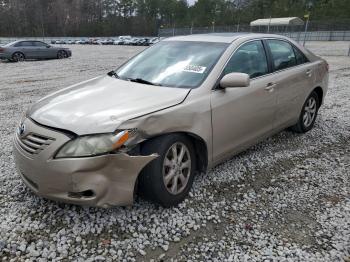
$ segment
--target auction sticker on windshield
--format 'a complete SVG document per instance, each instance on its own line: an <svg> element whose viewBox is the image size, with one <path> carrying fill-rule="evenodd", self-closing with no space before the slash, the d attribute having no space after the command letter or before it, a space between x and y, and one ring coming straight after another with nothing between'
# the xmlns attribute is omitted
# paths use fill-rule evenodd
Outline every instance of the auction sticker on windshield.
<svg viewBox="0 0 350 262"><path fill-rule="evenodd" d="M206 67L199 66L193 65L187 65L182 71L195 73L202 74L205 72L206 68Z"/></svg>

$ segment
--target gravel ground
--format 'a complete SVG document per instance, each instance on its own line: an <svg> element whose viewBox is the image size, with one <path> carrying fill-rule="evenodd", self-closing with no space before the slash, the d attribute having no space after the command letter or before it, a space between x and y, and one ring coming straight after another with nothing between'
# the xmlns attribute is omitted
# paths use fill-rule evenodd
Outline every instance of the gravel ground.
<svg viewBox="0 0 350 262"><path fill-rule="evenodd" d="M350 261L350 58L345 56L349 43L314 42L309 44L311 50L323 56L329 61L331 68L329 93L322 108L314 130L304 135L299 135L285 131L263 142L196 178L190 197L177 208L164 209L139 199L133 207L118 207L106 210L61 204L39 198L26 189L15 170L11 147L11 138L21 116L27 107L48 93L107 72L143 49L137 47L91 46L72 46L73 58L65 60L35 61L14 64L0 62L0 134L1 140L0 165L0 257L4 261L45 261L49 260L76 261L225 261Z"/></svg>

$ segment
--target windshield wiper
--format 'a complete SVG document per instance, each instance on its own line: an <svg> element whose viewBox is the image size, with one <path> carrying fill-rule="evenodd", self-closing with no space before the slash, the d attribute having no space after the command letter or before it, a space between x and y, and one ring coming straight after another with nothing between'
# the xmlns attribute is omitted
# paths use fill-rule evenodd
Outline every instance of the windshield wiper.
<svg viewBox="0 0 350 262"><path fill-rule="evenodd" d="M107 75L112 77L113 76L118 79L120 78L116 72L115 71L111 71L107 73Z"/></svg>
<svg viewBox="0 0 350 262"><path fill-rule="evenodd" d="M137 78L133 79L131 78L126 79L132 82L135 82L149 85L158 86L162 86L161 84L155 83L145 80L141 78Z"/></svg>
<svg viewBox="0 0 350 262"><path fill-rule="evenodd" d="M154 83L143 79L141 78L134 78L136 79L130 78L124 79L120 77L119 76L115 71L111 71L106 74L109 76L114 77L118 79L121 79L129 81L134 82L150 85L157 86L163 86L160 84Z"/></svg>

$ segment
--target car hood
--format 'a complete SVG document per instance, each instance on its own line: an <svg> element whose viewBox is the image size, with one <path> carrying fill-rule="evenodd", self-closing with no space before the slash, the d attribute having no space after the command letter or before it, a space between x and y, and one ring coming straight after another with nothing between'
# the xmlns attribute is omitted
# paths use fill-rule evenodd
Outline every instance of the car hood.
<svg viewBox="0 0 350 262"><path fill-rule="evenodd" d="M127 120L135 118L170 107L174 106L183 102L190 91L189 89L173 88L148 85L121 80L107 76L92 79L88 81L77 84L52 94L40 100L28 111L27 116L40 124L73 132L79 135L110 132L115 131L120 124Z"/></svg>

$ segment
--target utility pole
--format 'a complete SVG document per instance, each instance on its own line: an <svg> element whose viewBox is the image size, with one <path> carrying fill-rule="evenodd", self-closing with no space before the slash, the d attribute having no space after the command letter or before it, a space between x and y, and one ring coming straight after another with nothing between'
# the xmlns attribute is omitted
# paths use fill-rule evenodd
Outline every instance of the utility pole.
<svg viewBox="0 0 350 262"><path fill-rule="evenodd" d="M233 9L235 9L236 8L238 12L237 13L237 22L236 31L239 32L240 28L240 23L241 17L240 13L241 9L241 0L238 0L236 6L234 1L233 3ZM234 12L233 13L234 15Z"/></svg>
<svg viewBox="0 0 350 262"><path fill-rule="evenodd" d="M269 20L267 33L271 32L270 31L270 26L272 17L270 14L270 19Z"/></svg>
<svg viewBox="0 0 350 262"><path fill-rule="evenodd" d="M176 14L172 13L173 25L173 36L175 36L175 18L174 20L175 15Z"/></svg>
<svg viewBox="0 0 350 262"><path fill-rule="evenodd" d="M306 22L304 36L303 46L305 46L307 35L309 23L310 19L311 11L313 7L314 3L313 4L313 0L309 0L306 6L307 7L307 11L308 11L306 15L303 17L307 19Z"/></svg>
<svg viewBox="0 0 350 262"><path fill-rule="evenodd" d="M212 23L212 31L214 34L215 30L216 16L216 15L218 12L217 8L218 10L218 6L219 5L215 4L214 15Z"/></svg>
<svg viewBox="0 0 350 262"><path fill-rule="evenodd" d="M308 14L304 16L307 20L306 21L304 36L304 39L303 46L305 46L306 40L307 30L309 26L310 17L310 13L308 13Z"/></svg>
<svg viewBox="0 0 350 262"><path fill-rule="evenodd" d="M42 37L44 43L45 41L45 34L44 23L43 12L43 8L41 5L41 23Z"/></svg>
<svg viewBox="0 0 350 262"><path fill-rule="evenodd" d="M305 27L304 37L303 46L305 46L307 35L308 28L310 16L310 13L307 14L303 17L307 18L306 24Z"/></svg>

